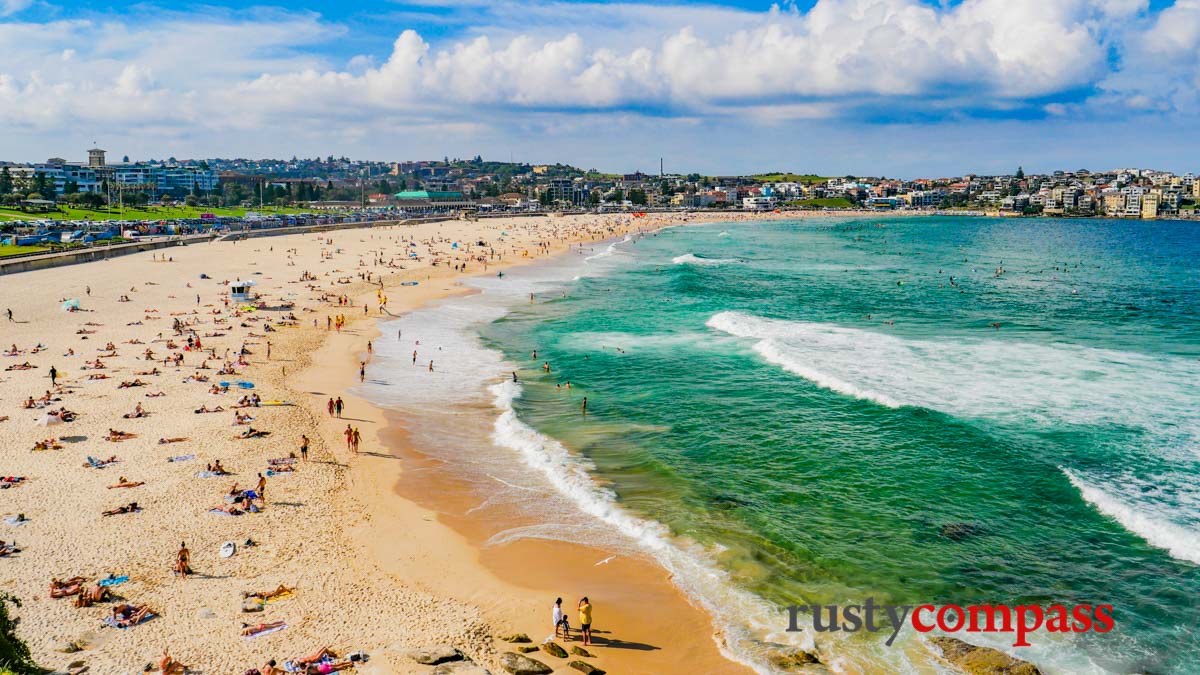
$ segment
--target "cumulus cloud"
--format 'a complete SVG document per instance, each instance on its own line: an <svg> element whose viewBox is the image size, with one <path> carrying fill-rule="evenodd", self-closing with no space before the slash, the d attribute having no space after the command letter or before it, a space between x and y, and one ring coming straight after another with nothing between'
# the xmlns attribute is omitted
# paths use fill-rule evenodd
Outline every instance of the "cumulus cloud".
<svg viewBox="0 0 1200 675"><path fill-rule="evenodd" d="M1131 110L1168 112L1194 109L1200 87L1200 0L1180 0L1156 13L1142 0L967 0L943 7L918 0L820 0L808 11L774 8L766 12L637 4L515 3L504 0L480 5L451 36L434 42L399 24L390 52L332 60L327 47L348 30L311 13L260 10L240 13L163 14L134 22L119 17L42 23L0 22L0 128L49 130L90 122L226 130L251 129L264 125L372 125L396 119L480 128L480 113L497 116L609 113L693 118L736 115L766 123L864 115L886 108L938 116L1034 111L1059 118L1084 115L1115 102ZM1079 100L1080 92L1094 91L1093 106ZM0 13L22 1L0 0Z"/></svg>

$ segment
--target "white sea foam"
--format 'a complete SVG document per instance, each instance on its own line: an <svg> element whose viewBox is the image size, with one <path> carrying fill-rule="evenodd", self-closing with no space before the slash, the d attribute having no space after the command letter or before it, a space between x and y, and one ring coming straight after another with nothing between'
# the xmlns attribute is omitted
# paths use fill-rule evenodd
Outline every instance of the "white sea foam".
<svg viewBox="0 0 1200 675"><path fill-rule="evenodd" d="M619 244L626 243L632 240L632 236L627 233L621 241L612 242L605 248L598 253L587 257L583 260L588 263L611 256L617 251L617 247Z"/></svg>
<svg viewBox="0 0 1200 675"><path fill-rule="evenodd" d="M1149 513L1147 509L1154 508L1145 503L1135 505L1123 498L1085 481L1075 472L1064 467L1059 467L1087 502L1094 506L1099 512L1114 519L1123 527L1155 547L1165 550L1174 558L1200 565L1200 532L1173 522L1164 514Z"/></svg>
<svg viewBox="0 0 1200 675"><path fill-rule="evenodd" d="M686 264L704 266L714 266L737 263L741 261L736 259L726 258L713 258L701 257L692 253L688 253L676 257L672 259L672 263L678 265L682 265Z"/></svg>
<svg viewBox="0 0 1200 675"><path fill-rule="evenodd" d="M1014 340L965 338L907 339L884 333L821 323L767 319L739 312L720 312L706 321L709 327L730 335L757 340L753 348L765 359L823 388L890 407L916 406L961 417L1050 426L1102 424L1139 427L1159 437L1163 451L1181 451L1191 459L1200 431L1200 400L1195 384L1200 378L1200 363L1182 358L1083 347L1069 344L1043 344Z"/></svg>

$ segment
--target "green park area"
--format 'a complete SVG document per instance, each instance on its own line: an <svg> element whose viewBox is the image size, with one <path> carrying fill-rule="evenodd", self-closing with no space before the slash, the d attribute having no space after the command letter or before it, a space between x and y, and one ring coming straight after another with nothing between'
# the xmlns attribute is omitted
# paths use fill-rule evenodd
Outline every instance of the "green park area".
<svg viewBox="0 0 1200 675"><path fill-rule="evenodd" d="M49 248L40 246L16 246L0 245L0 258L16 255L41 252L49 250Z"/></svg>

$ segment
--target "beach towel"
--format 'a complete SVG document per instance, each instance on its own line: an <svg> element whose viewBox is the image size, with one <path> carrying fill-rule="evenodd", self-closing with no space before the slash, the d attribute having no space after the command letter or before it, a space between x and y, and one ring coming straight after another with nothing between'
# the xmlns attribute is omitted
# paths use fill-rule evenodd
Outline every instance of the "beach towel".
<svg viewBox="0 0 1200 675"><path fill-rule="evenodd" d="M276 471L269 469L265 472L268 477L284 477L289 476L295 473L294 471Z"/></svg>
<svg viewBox="0 0 1200 675"><path fill-rule="evenodd" d="M235 514L219 509L214 508L209 510L208 513L215 515L226 516L231 516L242 515L240 514Z"/></svg>
<svg viewBox="0 0 1200 675"><path fill-rule="evenodd" d="M290 465L295 463L298 459L291 457L285 458L275 458L267 460L268 465Z"/></svg>
<svg viewBox="0 0 1200 675"><path fill-rule="evenodd" d="M210 478L219 477L224 474L213 471L202 471L195 474L197 478Z"/></svg>
<svg viewBox="0 0 1200 675"><path fill-rule="evenodd" d="M29 519L19 520L17 516L10 516L5 518L4 522L11 526L22 526L31 521L27 520Z"/></svg>
<svg viewBox="0 0 1200 675"><path fill-rule="evenodd" d="M169 462L180 462L194 460L197 456L194 454L187 455L170 457L166 460Z"/></svg>
<svg viewBox="0 0 1200 675"><path fill-rule="evenodd" d="M265 630L252 635L247 636L243 636L243 640L249 640L261 636L277 632L284 630L287 626L287 624L283 624L283 625Z"/></svg>
<svg viewBox="0 0 1200 675"><path fill-rule="evenodd" d="M102 469L115 462L105 462L91 456L88 456L87 458L88 464L94 468Z"/></svg>
<svg viewBox="0 0 1200 675"><path fill-rule="evenodd" d="M127 582L130 576L124 575L121 576L111 577L99 580L97 583L103 587L109 587L118 585Z"/></svg>

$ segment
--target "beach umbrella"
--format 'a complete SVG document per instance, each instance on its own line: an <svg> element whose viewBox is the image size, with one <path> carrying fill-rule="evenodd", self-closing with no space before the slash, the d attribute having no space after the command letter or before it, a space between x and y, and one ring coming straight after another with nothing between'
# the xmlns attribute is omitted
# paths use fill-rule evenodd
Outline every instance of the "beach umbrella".
<svg viewBox="0 0 1200 675"><path fill-rule="evenodd" d="M77 299L71 299L64 302L61 307L63 311L69 311L73 309L80 309L81 305L80 301Z"/></svg>
<svg viewBox="0 0 1200 675"><path fill-rule="evenodd" d="M59 416L47 413L36 421L36 425L47 427L55 425L62 424L64 420Z"/></svg>

